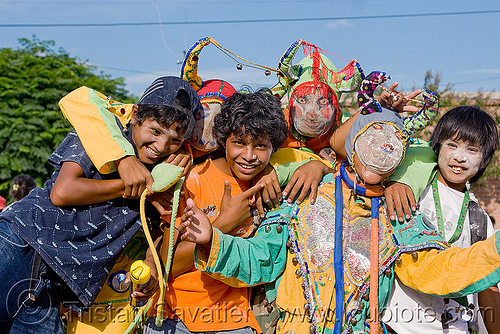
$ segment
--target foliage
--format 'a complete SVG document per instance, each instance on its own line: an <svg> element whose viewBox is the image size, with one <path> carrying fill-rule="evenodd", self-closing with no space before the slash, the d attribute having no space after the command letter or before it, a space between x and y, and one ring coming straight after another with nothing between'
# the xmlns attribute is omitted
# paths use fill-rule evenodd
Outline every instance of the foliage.
<svg viewBox="0 0 500 334"><path fill-rule="evenodd" d="M70 124L64 118L58 107L58 101L71 91L83 85L90 87L123 102L131 102L136 99L124 89L124 78L112 78L104 73L94 74L96 67L69 55L64 49L54 50L55 41L41 41L33 35L32 41L24 38L19 40L21 46L17 49L5 48L0 49L0 146L1 150L0 161L0 194L7 199L11 179L18 174L31 174L40 186L50 177L53 169L47 162L48 157L60 143L71 129Z"/></svg>

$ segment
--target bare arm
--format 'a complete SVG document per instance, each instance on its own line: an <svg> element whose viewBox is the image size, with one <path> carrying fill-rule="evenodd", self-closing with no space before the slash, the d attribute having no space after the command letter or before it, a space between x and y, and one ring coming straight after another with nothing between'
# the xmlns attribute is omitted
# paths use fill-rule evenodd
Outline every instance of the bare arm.
<svg viewBox="0 0 500 334"><path fill-rule="evenodd" d="M347 157L347 153L345 150L345 142L350 129L355 120L359 116L359 112L352 116L344 123L338 128L335 131L330 138L329 141L331 147L336 153L345 158Z"/></svg>
<svg viewBox="0 0 500 334"><path fill-rule="evenodd" d="M489 334L500 334L500 295L498 287L496 285L478 293L478 299L481 312L484 322Z"/></svg>
<svg viewBox="0 0 500 334"><path fill-rule="evenodd" d="M124 186L121 179L109 180L96 180L86 178L82 169L76 162L64 162L50 194L50 199L54 205L60 207L70 205L86 205L93 204L117 198L123 196L124 192Z"/></svg>

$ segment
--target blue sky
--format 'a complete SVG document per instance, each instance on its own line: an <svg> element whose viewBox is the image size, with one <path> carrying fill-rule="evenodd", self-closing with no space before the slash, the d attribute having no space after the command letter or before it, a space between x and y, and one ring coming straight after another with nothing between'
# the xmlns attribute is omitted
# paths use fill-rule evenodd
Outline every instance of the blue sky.
<svg viewBox="0 0 500 334"><path fill-rule="evenodd" d="M497 0L480 1L440 0L429 1L379 0L273 1L251 0L244 1L172 0L143 1L137 0L0 0L0 47L19 48L18 39L35 35L41 40L54 40L57 48L62 47L72 55L87 61L113 77L125 77L128 90L138 96L154 78L163 75L179 75L183 52L201 37L210 36L232 52L255 63L275 68L281 56L291 43L301 38L335 55L326 54L338 68L344 67L349 59L357 58L367 74L373 70L384 70L392 76L391 82L398 81L404 92L423 87L425 71L441 72L442 84L453 83L455 92L498 91L500 87L500 6ZM210 44L200 53L199 72L203 79L221 78L231 82L237 89L245 83L253 87L272 86L278 81L275 75L266 77L263 71L245 67L242 71L237 71L235 62ZM83 27L73 26L18 26L38 24L88 24L147 23L151 25ZM301 51L295 57L294 64L304 56ZM240 22L247 20L263 20L260 22Z"/></svg>

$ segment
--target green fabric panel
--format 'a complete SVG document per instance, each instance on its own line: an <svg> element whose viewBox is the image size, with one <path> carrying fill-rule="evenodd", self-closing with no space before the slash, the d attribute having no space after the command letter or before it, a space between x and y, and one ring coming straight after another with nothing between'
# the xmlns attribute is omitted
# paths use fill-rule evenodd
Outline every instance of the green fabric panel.
<svg viewBox="0 0 500 334"><path fill-rule="evenodd" d="M424 223L423 218L423 214L417 210L416 214L412 215L411 222L411 228L407 228L409 227L408 221L403 223L396 220L390 222L393 232L394 237L397 241L401 252L408 252L422 249L431 248L444 249L448 246L443 237L439 235L437 231L432 227Z"/></svg>
<svg viewBox="0 0 500 334"><path fill-rule="evenodd" d="M123 135L116 121L114 114L110 112L107 108L107 102L100 97L95 91L91 89L90 92L90 102L94 104L97 108L101 117L112 137L118 144L122 149L125 155L135 155L134 149L132 145Z"/></svg>
<svg viewBox="0 0 500 334"><path fill-rule="evenodd" d="M414 138L414 142L408 148L405 157L400 165L395 170L393 174L389 178L390 181L394 181L406 184L412 188L417 203L419 198L427 186L432 180L432 178L437 169L437 158L434 152L425 141L423 141L417 138Z"/></svg>
<svg viewBox="0 0 500 334"><path fill-rule="evenodd" d="M286 185L289 181L293 174L297 168L312 160L313 159L308 159L301 162L293 162L287 163L274 167L275 170L277 175L278 180L280 187L282 187Z"/></svg>
<svg viewBox="0 0 500 334"><path fill-rule="evenodd" d="M437 295L432 295L441 298L457 298L466 296L470 294L477 293L499 283L500 281L500 268L498 268L487 276L480 280L459 291L445 295L441 296Z"/></svg>
<svg viewBox="0 0 500 334"><path fill-rule="evenodd" d="M275 281L284 270L286 263L286 257L287 251L286 242L288 239L288 227L277 222L259 227L257 234L253 237L248 239L232 236L227 234L219 233L220 239L219 251L217 257L215 265L204 270L208 273L217 273L229 278L235 278L249 286L252 286ZM281 231L278 232L278 226L281 226Z"/></svg>

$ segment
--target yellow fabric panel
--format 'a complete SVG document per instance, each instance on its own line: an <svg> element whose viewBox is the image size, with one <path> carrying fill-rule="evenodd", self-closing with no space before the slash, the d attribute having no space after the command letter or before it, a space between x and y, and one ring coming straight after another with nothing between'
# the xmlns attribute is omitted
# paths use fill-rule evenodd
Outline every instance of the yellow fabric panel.
<svg viewBox="0 0 500 334"><path fill-rule="evenodd" d="M199 270L203 271L207 269L207 267L213 268L215 265L219 251L220 246L220 242L219 231L215 228L213 228L211 245L210 252L206 252L207 247L196 246L196 250L197 264Z"/></svg>
<svg viewBox="0 0 500 334"><path fill-rule="evenodd" d="M83 86L73 91L60 100L59 105L63 114L75 128L77 133L94 165L98 168L99 172L106 174L116 170L114 162L125 155L121 146L114 140L112 135L103 120L96 105L90 101L91 90ZM101 149L89 152L88 147L100 148Z"/></svg>
<svg viewBox="0 0 500 334"><path fill-rule="evenodd" d="M95 91L96 94L100 97L105 100L107 100L107 109L117 117L122 125L123 126L125 126L130 120L133 107L133 104L123 104L119 102L112 100L108 99L105 95L99 92Z"/></svg>
<svg viewBox="0 0 500 334"><path fill-rule="evenodd" d="M299 266L294 264L292 259L296 256L288 251L285 270L279 284L277 294L277 299L276 301L278 306L281 310L285 310L289 313L295 313L297 314L305 312L303 306L307 303L301 287L302 281L301 274L297 275L295 271L299 269Z"/></svg>
<svg viewBox="0 0 500 334"><path fill-rule="evenodd" d="M74 311L68 311L65 316L68 320L67 327L67 334L109 334L124 333L135 317L135 313L128 302L123 302L121 303L113 303L109 309L106 305L94 305L90 308L89 313L84 313L78 314Z"/></svg>
<svg viewBox="0 0 500 334"><path fill-rule="evenodd" d="M482 279L496 270L500 267L500 260L495 243L495 234L493 236L484 241L476 243L469 248L463 249L456 247L450 248L444 251L434 249L419 251L417 260L415 262L411 253L405 253L401 255L401 265L395 265L395 272L403 284L423 293L437 295L445 295L459 291Z"/></svg>
<svg viewBox="0 0 500 334"><path fill-rule="evenodd" d="M297 333L309 333L311 324L307 319L307 314L304 306L307 304L302 286L302 276L296 274L296 270L299 269L299 265L294 264L292 260L296 255L289 253L287 255L287 263L282 277L278 286L276 303L279 309L285 312L282 319L278 323L277 333L286 333L291 330ZM327 284L324 286L320 286L320 291L323 301L330 302L329 308L335 310L334 284ZM333 321L327 321L322 324L328 328L333 329L334 325ZM334 317L329 315L328 320L334 320ZM333 268L329 269L333 272ZM325 309L328 306L324 305Z"/></svg>
<svg viewBox="0 0 500 334"><path fill-rule="evenodd" d="M293 148L281 148L272 155L270 159L270 164L274 167L288 163L293 162L301 162L310 159L314 159L320 161L326 165L326 166L331 168L332 166L330 162L322 158L318 155L305 151Z"/></svg>

